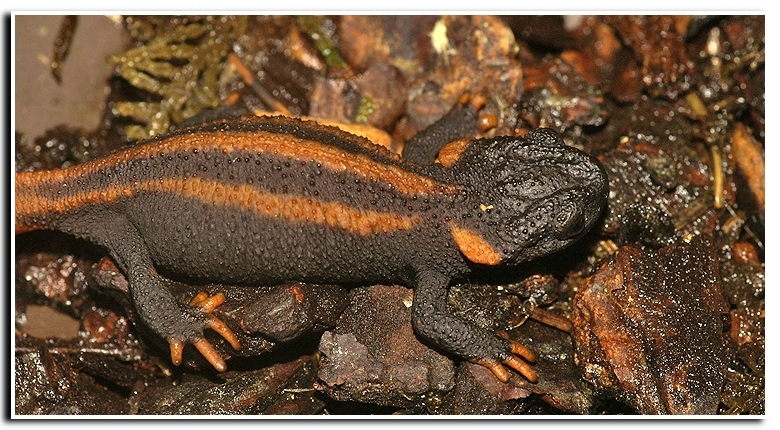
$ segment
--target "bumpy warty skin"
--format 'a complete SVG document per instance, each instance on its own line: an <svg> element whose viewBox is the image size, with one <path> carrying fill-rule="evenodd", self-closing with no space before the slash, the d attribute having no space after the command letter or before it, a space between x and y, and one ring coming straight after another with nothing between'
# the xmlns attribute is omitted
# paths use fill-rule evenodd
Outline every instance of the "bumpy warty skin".
<svg viewBox="0 0 780 430"><path fill-rule="evenodd" d="M16 173L17 233L37 229L57 229L105 246L128 279L133 300L143 322L173 345L180 342L202 342L209 315L176 302L166 288L169 282L157 270L212 282L253 286L292 281L362 285L373 283L401 283L415 288L413 323L418 334L434 346L468 359L489 364L511 358L511 344L446 312L446 291L452 280L466 278L476 264L516 264L560 250L577 240L594 224L606 202L607 182L604 170L596 159L564 144L554 132L542 129L530 131L527 136L471 140L449 169L434 163L408 161L358 136L313 122L281 117L264 117L227 121L178 131L93 162L56 171ZM418 139L413 145L434 145L418 152L428 158L446 143Z"/></svg>
<svg viewBox="0 0 780 430"><path fill-rule="evenodd" d="M567 146L554 131L547 129L534 129L523 138L505 137L475 140L452 170L456 182L468 184L471 198L469 208L480 207L482 214L472 215L471 220L478 220L474 229L481 232L502 255L502 260L508 264L516 264L554 253L574 243L594 225L606 204L608 189L608 183L605 170L597 159L575 148Z"/></svg>

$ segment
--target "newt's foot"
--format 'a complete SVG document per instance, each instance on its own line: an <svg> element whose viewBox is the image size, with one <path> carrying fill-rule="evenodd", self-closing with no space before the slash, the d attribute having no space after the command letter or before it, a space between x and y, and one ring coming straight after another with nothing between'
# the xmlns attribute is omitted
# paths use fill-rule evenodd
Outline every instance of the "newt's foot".
<svg viewBox="0 0 780 430"><path fill-rule="evenodd" d="M538 376L527 362L536 362L536 354L528 348L517 342L507 338L506 340L509 345L508 357L500 360L505 364L515 370L532 383L538 383ZM488 368L502 382L508 382L510 375L498 359L492 358L481 359L473 360L473 362ZM503 333L499 333L503 337L508 337ZM524 361L517 357L518 355L526 361Z"/></svg>
<svg viewBox="0 0 780 430"><path fill-rule="evenodd" d="M201 292L192 299L188 305L201 308L207 315L207 321L203 328L206 329L212 329L222 336L235 350L240 350L241 346L232 330L222 321L212 314L213 310L224 302L226 298L224 294L220 293L210 296L206 292ZM217 371L222 372L226 370L226 363L208 340L201 336L200 338L192 342L195 347ZM177 366L181 364L183 351L185 342L175 337L171 337L167 339L170 345L172 363Z"/></svg>
<svg viewBox="0 0 780 430"><path fill-rule="evenodd" d="M457 102L459 104L463 106L470 104L478 114L478 125L481 132L487 132L498 125L499 119L497 115L493 113L484 113L480 112L488 101L489 97L480 93L471 95L473 94L467 91L462 93Z"/></svg>

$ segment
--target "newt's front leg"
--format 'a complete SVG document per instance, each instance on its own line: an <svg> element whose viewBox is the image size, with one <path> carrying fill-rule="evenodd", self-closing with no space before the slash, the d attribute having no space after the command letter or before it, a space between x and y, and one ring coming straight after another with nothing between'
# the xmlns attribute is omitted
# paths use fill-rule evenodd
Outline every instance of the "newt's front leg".
<svg viewBox="0 0 780 430"><path fill-rule="evenodd" d="M486 367L492 371L499 380L506 383L509 379L509 375L502 363L511 367L535 384L539 377L526 361L535 362L536 356L530 349L514 341L506 339L448 313L446 309L446 299L450 278L435 271L424 271L417 275L412 312L412 323L416 333L434 345L454 354Z"/></svg>

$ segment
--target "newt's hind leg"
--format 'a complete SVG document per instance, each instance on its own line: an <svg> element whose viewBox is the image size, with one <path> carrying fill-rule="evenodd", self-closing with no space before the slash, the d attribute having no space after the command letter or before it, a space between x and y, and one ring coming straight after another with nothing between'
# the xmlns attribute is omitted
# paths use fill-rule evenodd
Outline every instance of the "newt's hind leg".
<svg viewBox="0 0 780 430"><path fill-rule="evenodd" d="M196 348L216 370L221 372L226 370L225 362L209 341L203 335L204 329L213 329L229 342L234 349L239 350L241 346L235 335L225 323L212 314L213 310L225 301L225 296L221 293L211 296L201 293L194 298L187 307L176 301L168 288L171 281L157 274L152 267L150 275L142 277L135 275L133 270L128 269L128 275L131 295L139 315L144 324L169 342L172 364L181 365L184 346L188 343L193 344Z"/></svg>
<svg viewBox="0 0 780 430"><path fill-rule="evenodd" d="M102 222L93 223L89 236L108 249L119 267L127 277L132 301L142 322L170 344L172 362L176 365L181 364L183 347L188 343L192 343L218 371L224 371L226 367L225 362L203 335L204 330L210 328L216 331L231 344L234 349L240 349L240 345L232 331L220 320L211 314L214 309L225 301L225 297L221 293L210 297L202 292L187 306L180 303L174 298L169 289L170 281L157 273L145 244L135 227L122 215L116 214Z"/></svg>
<svg viewBox="0 0 780 430"><path fill-rule="evenodd" d="M224 302L226 298L224 294L220 292L210 297L206 292L201 292L190 301L189 305L193 307L199 308L206 313L207 321L204 328L209 328L215 331L223 337L236 350L240 350L241 346L232 330L222 321L212 314L213 310ZM215 369L221 372L226 370L226 364L210 342L201 336L201 338L193 342L194 346ZM167 339L170 345L172 363L177 366L181 364L183 351L185 342L175 337L171 337Z"/></svg>
<svg viewBox="0 0 780 430"><path fill-rule="evenodd" d="M418 274L412 311L412 323L416 332L435 346L473 362L484 366L491 370L498 379L506 383L509 379L509 374L503 365L507 365L517 371L532 383L538 382L538 376L528 363L536 361L536 356L531 350L519 343L499 336L448 313L446 309L446 298L449 279L440 273L428 271Z"/></svg>

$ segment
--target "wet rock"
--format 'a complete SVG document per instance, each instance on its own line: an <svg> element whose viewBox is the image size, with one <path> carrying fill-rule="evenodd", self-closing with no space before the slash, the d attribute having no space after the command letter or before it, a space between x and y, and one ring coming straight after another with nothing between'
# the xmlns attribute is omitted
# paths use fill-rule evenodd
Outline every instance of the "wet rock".
<svg viewBox="0 0 780 430"><path fill-rule="evenodd" d="M353 401L400 407L420 407L428 399L449 391L454 385L454 366L452 361L424 345L416 338L411 325L412 290L401 287L377 286L352 290L351 305L344 311L335 330L323 334L319 348L322 355L322 361L318 376L323 391L331 398L341 401Z"/></svg>
<svg viewBox="0 0 780 430"><path fill-rule="evenodd" d="M525 80L524 85L525 91L519 112L521 120L517 125L521 128L528 129L536 127L551 128L571 141L580 143L583 126L600 126L608 117L602 91L576 71L572 65L558 58L553 58L536 65L524 67Z"/></svg>
<svg viewBox="0 0 780 430"><path fill-rule="evenodd" d="M235 321L243 333L250 335L258 335L275 342L285 342L293 340L307 332L323 330L334 326L338 317L347 305L347 290L338 286L293 283L270 287L253 288L249 287L235 287L225 288L230 293L226 302L219 310L225 321Z"/></svg>
<svg viewBox="0 0 780 430"><path fill-rule="evenodd" d="M677 98L679 94L688 90L692 84L692 78L693 62L689 59L684 43L690 16L612 16L604 19L613 26L625 45L632 49L637 63L641 66L642 78L649 93L656 96L661 96L671 99Z"/></svg>
<svg viewBox="0 0 780 430"><path fill-rule="evenodd" d="M623 142L614 150L600 157L608 174L610 190L608 209L602 228L607 232L618 236L621 243L629 243L636 240L647 245L656 247L670 244L680 231L702 231L710 234L715 229L715 219L720 212L709 203L712 183L707 166L700 156L680 145L660 144L646 142L653 137L642 136L637 138L623 138ZM700 210L693 203L700 198L703 204Z"/></svg>
<svg viewBox="0 0 780 430"><path fill-rule="evenodd" d="M736 241L740 228L734 228L729 236L724 234L720 241L726 242L722 246L720 255L722 279L724 294L731 305L729 339L734 346L736 353L732 358L721 395L722 413L729 414L765 414L765 404L764 393L766 382L766 362L765 355L766 344L765 299L766 289L765 266L759 259L755 248L750 242ZM731 223L741 225L737 217L737 222Z"/></svg>
<svg viewBox="0 0 780 430"><path fill-rule="evenodd" d="M522 413L528 408L527 403L511 400L526 398L531 394L528 390L507 384L493 383L487 379L494 375L481 366L463 362L458 368L454 389L445 399L444 403L439 412L444 414L455 415L488 415ZM487 381L488 387L484 386Z"/></svg>
<svg viewBox="0 0 780 430"><path fill-rule="evenodd" d="M742 242L738 242L734 247L728 258L721 261L721 270L724 295L732 305L738 308L743 307L749 307L762 306L765 300L766 288L766 284L765 267L764 263L754 260L740 260L744 258L735 254L742 246L751 246Z"/></svg>
<svg viewBox="0 0 780 430"><path fill-rule="evenodd" d="M464 361L458 368L455 389L445 397L441 407L436 413L453 414L466 414L551 413L551 411L582 414L590 413L597 402L595 394L580 377L580 373L574 363L571 336L565 332L530 320L521 326L510 331L510 338L530 347L537 355L537 360L532 366L539 376L539 383L533 384L513 373L509 383L502 383L485 367ZM539 398L544 402L534 401Z"/></svg>
<svg viewBox="0 0 780 430"><path fill-rule="evenodd" d="M244 415L269 413L308 414L316 413L322 409L323 403L314 397L314 392L311 388L316 372L310 357L302 357L291 362L278 364L258 370L239 372L227 372L214 379L201 375L183 374L174 386L170 380L163 380L147 388L134 399L139 414L163 414L188 415L193 414L222 415Z"/></svg>
<svg viewBox="0 0 780 430"><path fill-rule="evenodd" d="M730 83L727 87L731 90L740 90L749 107L749 113L752 120L752 127L755 131L758 139L765 141L765 70L763 64L765 56L765 17L761 15L754 16L746 15L740 15L726 18L708 34L708 42L712 42L712 48L707 59L712 65L710 73L715 78Z"/></svg>
<svg viewBox="0 0 780 430"><path fill-rule="evenodd" d="M347 123L367 124L381 128L390 128L403 113L405 108L406 98L403 92L405 83L397 68L385 63L376 63L362 73L349 79L335 78L316 78L310 99L311 106L309 115L319 118L327 119Z"/></svg>
<svg viewBox="0 0 780 430"><path fill-rule="evenodd" d="M96 383L89 377L76 371L66 363L66 357L53 355L42 350L15 355L15 413L21 415L84 415L125 414L129 413L129 407L123 397Z"/></svg>
<svg viewBox="0 0 780 430"><path fill-rule="evenodd" d="M83 371L87 362L101 361L101 366L107 368L115 365L131 368L115 374L123 377L145 380L154 371L152 366L146 366L148 357L143 352L143 344L135 334L127 315L113 299L91 287L95 286L93 274L100 272L99 265L65 254L57 258L45 251L19 259L19 270L25 274L23 280L17 279L16 322L19 335L15 340L16 353L27 353L36 351L57 356L61 372L84 373L91 375L101 384L112 389L128 385L118 379L106 378ZM59 245L67 246L68 240ZM93 413L85 409L82 413Z"/></svg>
<svg viewBox="0 0 780 430"><path fill-rule="evenodd" d="M680 243L663 248L656 252L644 251L634 247L624 247L596 273L574 299L572 319L574 326L575 361L583 370L584 378L599 389L608 391L643 414L712 414L717 411L720 389L724 381L727 352L723 336L723 314L728 312L718 276L718 263L710 237L695 236L689 243Z"/></svg>
<svg viewBox="0 0 780 430"><path fill-rule="evenodd" d="M734 415L766 415L766 410L765 399L764 395L766 382L764 377L746 371L730 369L726 376L726 380L722 392L722 400L724 407L720 413Z"/></svg>
<svg viewBox="0 0 780 430"><path fill-rule="evenodd" d="M372 64L376 62L385 62L398 65L401 72L408 78L430 66L425 46L424 34L429 34L438 18L437 16L424 15L374 16L358 15L340 17L337 30L340 42L341 53L352 68L358 71L366 70Z"/></svg>
<svg viewBox="0 0 780 430"><path fill-rule="evenodd" d="M614 76L622 70L619 66L621 62L619 56L624 57L623 52L627 50L622 45L613 27L606 23L602 16L582 16L571 28L570 32L573 39L578 41L576 49L567 49L561 53L561 58L566 61L591 82L599 85L604 94L615 93L614 87L618 85Z"/></svg>
<svg viewBox="0 0 780 430"><path fill-rule="evenodd" d="M497 114L499 118L513 118L517 116L510 113L512 105L518 101L523 92L523 69L514 54L516 43L513 33L500 18L485 16L470 17L460 16L444 16L435 22L433 28L421 42L430 59L430 68L424 69L411 80L407 90L408 100L406 114L396 127L396 132L405 141L446 114L465 92L474 95L489 95L491 99L485 111ZM497 132L507 134L513 129L514 123L499 124ZM501 100L501 105L495 104L494 100Z"/></svg>
<svg viewBox="0 0 780 430"><path fill-rule="evenodd" d="M41 252L22 259L18 262L17 267L25 282L39 294L58 303L67 304L74 300L79 300L79 296L84 293L86 285L83 281L83 261L78 261L74 255L58 255L50 253Z"/></svg>
<svg viewBox="0 0 780 430"><path fill-rule="evenodd" d="M241 345L241 350L235 350L219 335L211 330L205 330L204 335L225 358L232 356L237 357L257 357L278 349L283 345L295 345L296 340L325 330L334 326L337 319L347 304L347 290L340 286L293 283L271 286L234 286L211 284L195 287L179 282L170 281L169 288L181 303L188 303L198 292L203 291L213 294L221 292L225 294L227 300L215 309L213 314L227 324L236 335ZM184 348L184 364L188 366L207 369L211 367L194 348ZM162 345L163 351L167 350L166 346Z"/></svg>
<svg viewBox="0 0 780 430"><path fill-rule="evenodd" d="M594 391L583 381L575 363L571 334L533 321L528 321L518 329L513 330L511 335L513 339L530 347L537 353L537 360L533 367L539 373L539 382L535 384L528 384L523 381L521 386L542 399L551 409L568 413L583 414L591 413L599 402Z"/></svg>
<svg viewBox="0 0 780 430"><path fill-rule="evenodd" d="M358 108L354 121L358 123L366 123L382 129L390 129L405 111L407 97L404 93L405 83L400 71L389 63L378 62L372 65L364 72L358 75L354 81L363 99L363 105Z"/></svg>

